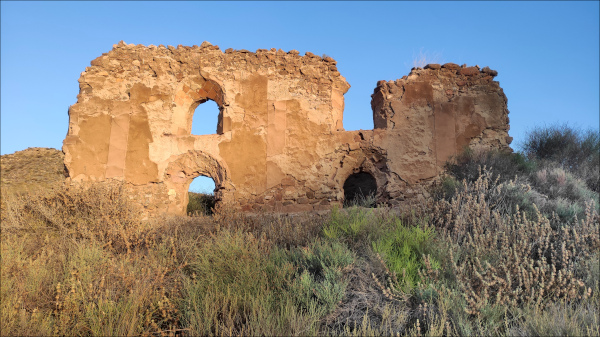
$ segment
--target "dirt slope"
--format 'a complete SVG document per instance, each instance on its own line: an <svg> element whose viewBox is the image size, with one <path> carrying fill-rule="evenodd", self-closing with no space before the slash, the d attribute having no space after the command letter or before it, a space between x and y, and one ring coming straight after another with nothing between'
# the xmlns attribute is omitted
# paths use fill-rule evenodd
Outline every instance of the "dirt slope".
<svg viewBox="0 0 600 337"><path fill-rule="evenodd" d="M62 151L51 148L29 148L25 150L6 155L0 156L0 179L2 194L13 192L19 193L61 186L65 179L66 173L64 163L64 155Z"/></svg>

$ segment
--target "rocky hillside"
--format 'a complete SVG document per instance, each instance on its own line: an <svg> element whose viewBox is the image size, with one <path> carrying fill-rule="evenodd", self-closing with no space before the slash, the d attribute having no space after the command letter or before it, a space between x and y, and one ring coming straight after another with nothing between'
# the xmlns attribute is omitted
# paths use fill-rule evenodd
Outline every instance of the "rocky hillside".
<svg viewBox="0 0 600 337"><path fill-rule="evenodd" d="M29 148L25 150L6 155L0 156L0 173L2 194L13 192L19 193L60 186L64 181L67 176L64 165L64 155L62 151L51 148Z"/></svg>

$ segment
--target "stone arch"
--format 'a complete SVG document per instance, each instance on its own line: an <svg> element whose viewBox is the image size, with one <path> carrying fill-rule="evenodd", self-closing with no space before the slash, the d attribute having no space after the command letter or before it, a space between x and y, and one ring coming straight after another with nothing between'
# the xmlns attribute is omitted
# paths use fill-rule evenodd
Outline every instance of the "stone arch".
<svg viewBox="0 0 600 337"><path fill-rule="evenodd" d="M358 172L350 174L345 180L343 185L344 197L344 204L355 203L372 197L376 197L378 193L378 186L377 181L373 175L369 172L360 170Z"/></svg>
<svg viewBox="0 0 600 337"><path fill-rule="evenodd" d="M202 76L193 79L190 86L184 85L183 89L192 99L188 112L188 129L191 133L193 117L198 106L210 100L215 102L219 109L218 118L216 129L216 134L222 134L229 129L229 126L225 131L224 126L225 97L224 92L221 86L215 81Z"/></svg>
<svg viewBox="0 0 600 337"><path fill-rule="evenodd" d="M386 188L389 182L390 178L386 153L378 149L360 149L344 155L340 160L340 166L337 171L334 178L337 189L337 200L344 202L347 198L345 191L344 185L351 176L363 172L373 177L375 184L375 198L378 203L384 202L387 195Z"/></svg>
<svg viewBox="0 0 600 337"><path fill-rule="evenodd" d="M165 172L165 181L169 190L170 210L175 213L184 213L188 203L188 194L189 186L195 177L202 176L206 176L212 179L215 183L215 199L217 203L231 201L233 197L233 193L235 189L232 183L230 174L226 164L221 160L201 150L193 150L180 155L169 163Z"/></svg>

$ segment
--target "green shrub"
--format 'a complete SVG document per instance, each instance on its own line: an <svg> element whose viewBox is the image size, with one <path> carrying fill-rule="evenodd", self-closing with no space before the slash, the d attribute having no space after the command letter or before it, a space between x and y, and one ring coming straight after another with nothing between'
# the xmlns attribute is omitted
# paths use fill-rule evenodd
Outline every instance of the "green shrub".
<svg viewBox="0 0 600 337"><path fill-rule="evenodd" d="M454 177L450 175L446 175L442 177L442 178L438 186L436 184L432 190L432 195L435 200L444 199L450 200L455 194L460 186L460 182Z"/></svg>
<svg viewBox="0 0 600 337"><path fill-rule="evenodd" d="M331 312L344 295L347 283L342 281L343 271L350 266L354 261L354 256L344 244L334 241L323 241L318 239L306 247L293 249L289 253L288 258L298 269L290 290L295 297L299 306L305 310L309 310L310 306L316 304L321 315Z"/></svg>
<svg viewBox="0 0 600 337"><path fill-rule="evenodd" d="M257 334L278 335L288 332L281 316L281 309L295 311L294 303L285 300L285 286L291 279L295 271L291 263L286 263L283 259L271 259L271 244L263 238L257 238L252 235L240 232L221 231L195 247L191 253L190 262L186 268L187 277L184 282L180 307L183 324L189 328L192 335L227 334L253 335ZM261 317L270 317L276 320L262 327L259 324ZM310 317L314 324L316 317Z"/></svg>
<svg viewBox="0 0 600 337"><path fill-rule="evenodd" d="M184 285L181 307L184 324L190 328L193 335L218 334L222 332L245 335L282 335L315 334L321 317L333 310L344 294L346 285L342 271L353 263L354 256L342 243L316 240L308 246L285 250L272 245L265 237L257 238L250 233L224 230L215 234L201 246L195 249L190 263L186 268L187 278Z"/></svg>
<svg viewBox="0 0 600 337"><path fill-rule="evenodd" d="M559 223L570 223L576 216L580 218L584 215L585 206L588 202L593 201L597 210L600 205L599 194L589 189L585 183L567 171L559 167L552 168L544 168L532 174L530 179L531 185L535 191L540 193L543 197L536 197L535 202L541 212L551 219L553 214L557 214Z"/></svg>
<svg viewBox="0 0 600 337"><path fill-rule="evenodd" d="M400 286L402 290L408 293L420 281L419 272L425 267L424 256L431 254L434 237L434 231L432 227L419 225L415 226L405 226L399 218L392 215L378 216L371 210L367 211L355 207L341 211L337 209L332 210L330 219L323 227L323 235L327 238L349 243L357 249L365 248L363 244L368 243L370 249L381 256L385 264L397 280L395 286ZM432 268L438 269L439 265L435 258L428 257Z"/></svg>
<svg viewBox="0 0 600 337"><path fill-rule="evenodd" d="M193 192L188 192L188 197L189 199L186 211L187 215L211 215L213 214L216 201L214 194L197 193Z"/></svg>
<svg viewBox="0 0 600 337"><path fill-rule="evenodd" d="M533 129L529 134L522 147L525 154L530 158L542 161L553 162L568 171L574 174L585 182L590 189L596 192L600 192L600 135L597 130L591 130L583 131L575 129L567 125L553 126Z"/></svg>
<svg viewBox="0 0 600 337"><path fill-rule="evenodd" d="M502 152L495 150L471 149L467 147L464 151L449 160L445 165L446 171L458 181L467 180L468 182L475 181L479 176L481 168L485 167L489 171L493 173L494 177L499 177L501 182L507 180L512 179L516 176L530 174L536 167L534 162L529 160L521 154L517 153Z"/></svg>
<svg viewBox="0 0 600 337"><path fill-rule="evenodd" d="M387 266L395 277L401 290L408 293L421 281L419 274L425 267L424 256L430 253L430 247L433 243L434 235L434 231L432 227L406 227L397 218L387 231L386 235L382 236L379 240L373 242L373 248L375 252L381 255ZM435 259L429 258L430 267L436 270L440 267L439 262Z"/></svg>
<svg viewBox="0 0 600 337"><path fill-rule="evenodd" d="M371 211L366 211L357 207L352 207L347 209L341 210L337 208L333 208L331 211L330 217L323 227L323 235L329 239L339 239L347 241L354 241L358 240L360 236L365 236L370 226L373 226L372 220Z"/></svg>

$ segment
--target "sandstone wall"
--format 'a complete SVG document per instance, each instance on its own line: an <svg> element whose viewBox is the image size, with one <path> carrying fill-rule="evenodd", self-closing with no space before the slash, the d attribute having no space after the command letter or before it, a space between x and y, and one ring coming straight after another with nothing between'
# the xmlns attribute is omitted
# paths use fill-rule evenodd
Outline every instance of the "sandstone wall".
<svg viewBox="0 0 600 337"><path fill-rule="evenodd" d="M297 51L268 50L260 49L255 52L228 49L224 52L206 42L199 47L176 47L129 45L122 42L95 60L81 75L79 100L69 110L69 130L63 146L65 161L72 182L118 179L127 182L150 215L166 212L182 214L185 210L189 183L200 174L215 180L217 199L241 206L243 210L260 209L283 211L296 211L325 209L344 200L343 184L350 175L361 171L370 173L376 180L378 201L392 203L421 193L423 183L435 178L443 161L466 145L480 144L499 148L508 146L506 98L493 78L493 71L447 65L413 70L409 76L394 82L379 82L373 96L375 130L343 131L344 94L350 86L337 70L335 60L307 53L301 57ZM221 110L213 135L191 135L192 119L196 107L209 99L215 101Z"/></svg>
<svg viewBox="0 0 600 337"><path fill-rule="evenodd" d="M492 80L498 73L488 68L470 67L449 63L443 65L433 64L428 65L423 69L414 67L409 75L394 81L380 81L375 89L371 102L373 113L375 133L374 146L386 150L387 170L396 174L395 179L390 179L388 188L390 197L394 199L406 194L404 185L415 186L430 181L442 173L444 163L452 156L460 152L466 147L482 147L490 149L510 150L509 144L513 140L508 135L509 125L507 99L498 83Z"/></svg>

